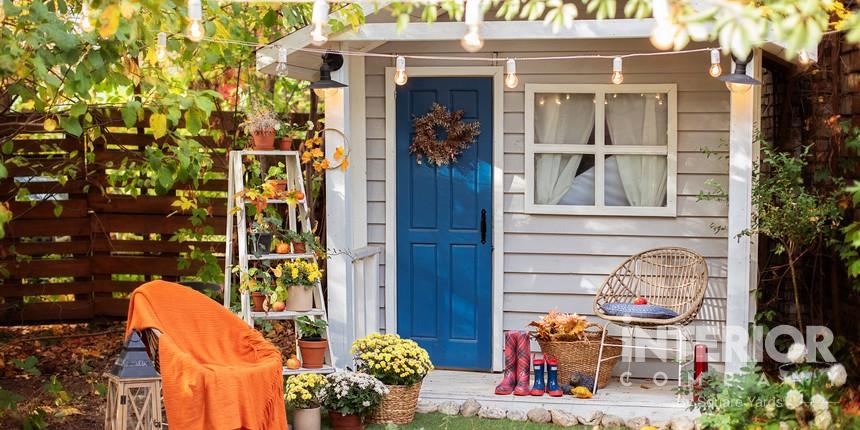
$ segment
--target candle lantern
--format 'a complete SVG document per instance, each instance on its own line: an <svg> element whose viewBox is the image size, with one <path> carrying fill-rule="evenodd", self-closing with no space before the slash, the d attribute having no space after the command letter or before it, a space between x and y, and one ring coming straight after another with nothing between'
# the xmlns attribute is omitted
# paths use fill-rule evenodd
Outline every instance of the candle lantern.
<svg viewBox="0 0 860 430"><path fill-rule="evenodd" d="M161 386L161 379L147 353L146 348L136 330L130 337L110 371L106 376L108 380L107 403L105 421L105 430L147 430L160 429L162 425Z"/></svg>

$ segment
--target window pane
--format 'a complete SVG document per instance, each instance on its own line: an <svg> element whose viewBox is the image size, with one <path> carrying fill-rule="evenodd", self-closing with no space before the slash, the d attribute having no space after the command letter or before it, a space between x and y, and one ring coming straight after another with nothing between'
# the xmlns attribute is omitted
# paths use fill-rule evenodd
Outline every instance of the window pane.
<svg viewBox="0 0 860 430"><path fill-rule="evenodd" d="M548 205L580 205L593 206L595 201L594 194L595 177L594 164L594 155L586 154L535 154L534 183L535 204Z"/></svg>
<svg viewBox="0 0 860 430"><path fill-rule="evenodd" d="M667 157L662 155L616 155L605 158L604 171L605 182L604 187L604 199L606 206L665 207L667 190Z"/></svg>
<svg viewBox="0 0 860 430"><path fill-rule="evenodd" d="M535 144L594 144L594 117L595 107L593 94L569 93L542 93L535 94L534 119Z"/></svg>
<svg viewBox="0 0 860 430"><path fill-rule="evenodd" d="M606 144L625 145L666 146L668 139L668 99L665 93L615 93L606 95L605 112L605 117L607 129Z"/></svg>

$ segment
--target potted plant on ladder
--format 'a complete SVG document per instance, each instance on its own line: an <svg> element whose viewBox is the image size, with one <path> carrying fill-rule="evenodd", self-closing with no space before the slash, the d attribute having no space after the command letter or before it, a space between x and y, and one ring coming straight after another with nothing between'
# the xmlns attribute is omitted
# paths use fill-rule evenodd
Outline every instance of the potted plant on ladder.
<svg viewBox="0 0 860 430"><path fill-rule="evenodd" d="M240 273L240 292L249 292L251 300L252 308L252 312L264 312L266 309L265 304L267 296L267 292L271 289L272 275L267 268L261 267L249 267L247 271ZM233 267L232 272L236 273L241 271L241 267L237 265Z"/></svg>
<svg viewBox="0 0 860 430"><path fill-rule="evenodd" d="M302 259L284 261L273 270L279 284L287 288L286 310L295 311L308 311L314 308L314 297L313 288L322 276L322 272L315 261L309 261Z"/></svg>
<svg viewBox="0 0 860 430"><path fill-rule="evenodd" d="M253 139L253 148L256 150L273 150L276 132L281 128L281 122L269 108L260 108L246 117L245 121L241 124L247 134L251 135Z"/></svg>
<svg viewBox="0 0 860 430"><path fill-rule="evenodd" d="M327 384L327 379L322 375L311 373L305 373L289 377L286 382L287 385L285 395L286 404L293 409L293 419L291 422L294 430L319 430L321 426L320 401L322 391Z"/></svg>
<svg viewBox="0 0 860 430"><path fill-rule="evenodd" d="M327 325L326 320L312 318L308 316L301 316L295 320L299 330L300 336L298 343L302 358L303 367L313 369L322 368L324 364L326 351L328 347L328 343L324 336Z"/></svg>

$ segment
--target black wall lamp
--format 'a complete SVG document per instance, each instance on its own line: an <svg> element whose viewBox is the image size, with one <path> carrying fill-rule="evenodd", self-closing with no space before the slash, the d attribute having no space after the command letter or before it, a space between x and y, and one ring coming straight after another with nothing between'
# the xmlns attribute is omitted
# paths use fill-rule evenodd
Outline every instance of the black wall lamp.
<svg viewBox="0 0 860 430"><path fill-rule="evenodd" d="M322 55L322 63L320 67L320 78L309 86L318 96L323 98L327 95L346 87L347 85L331 79L331 72L339 70L343 66L344 60L342 55L335 53L328 52Z"/></svg>
<svg viewBox="0 0 860 430"><path fill-rule="evenodd" d="M752 60L752 52L746 59L742 60L733 56L733 60L735 64L734 69L732 73L720 76L717 79L724 82L729 90L734 93L742 93L747 91L753 86L761 85L761 82L747 75L746 70L747 64Z"/></svg>

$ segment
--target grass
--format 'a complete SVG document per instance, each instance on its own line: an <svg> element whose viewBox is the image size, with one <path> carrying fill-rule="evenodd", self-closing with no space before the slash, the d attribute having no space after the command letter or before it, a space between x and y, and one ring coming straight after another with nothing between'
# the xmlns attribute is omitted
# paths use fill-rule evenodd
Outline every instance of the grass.
<svg viewBox="0 0 860 430"><path fill-rule="evenodd" d="M484 419L476 417L448 416L438 413L432 413L428 414L416 414L415 419L412 423L400 426L370 425L365 428L369 430L383 430L387 429L420 430L471 430L475 429L488 430L547 430L552 429L557 430L561 427L551 424L538 424L527 421L523 422L513 421L505 419L497 420ZM591 427L583 426L574 426L567 429L580 430L591 429Z"/></svg>

